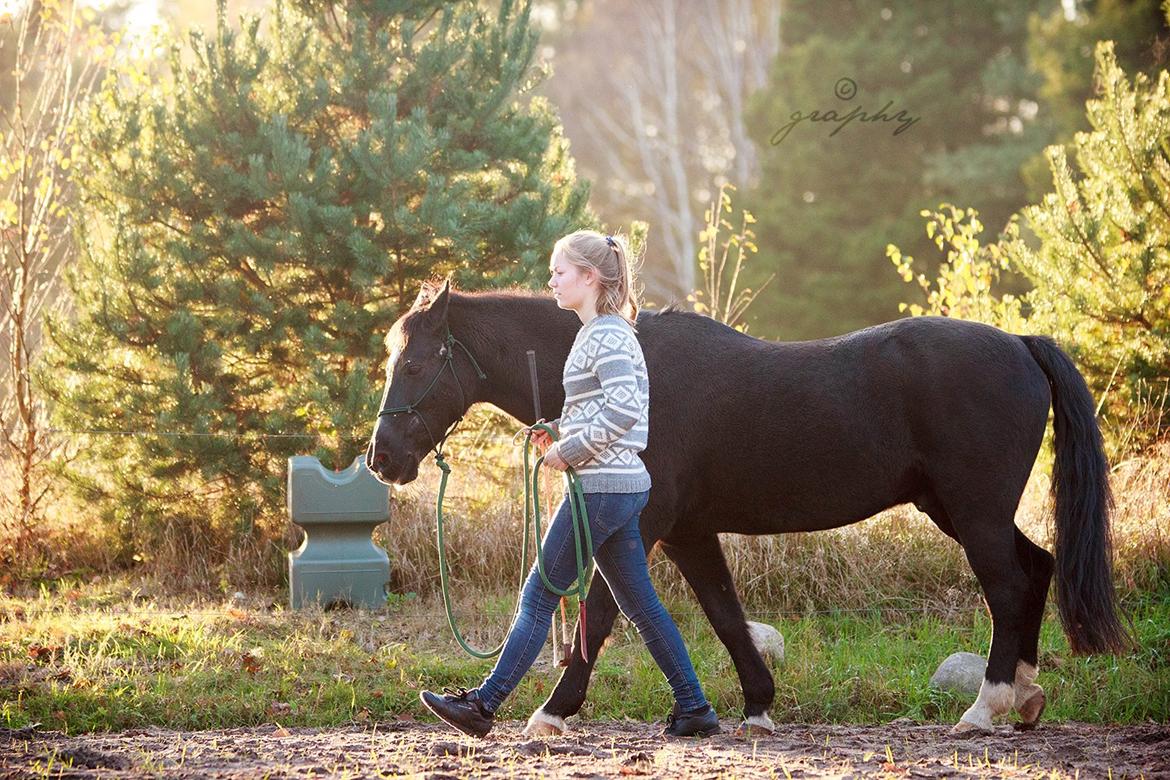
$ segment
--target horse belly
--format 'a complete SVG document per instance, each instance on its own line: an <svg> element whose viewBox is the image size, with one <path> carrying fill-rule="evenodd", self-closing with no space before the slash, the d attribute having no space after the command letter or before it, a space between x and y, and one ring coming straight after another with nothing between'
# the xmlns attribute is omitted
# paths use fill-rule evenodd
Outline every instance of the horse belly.
<svg viewBox="0 0 1170 780"><path fill-rule="evenodd" d="M793 460L778 468L742 468L737 476L709 486L711 492L704 515L712 519L721 533L762 534L823 530L859 522L893 506L911 501L921 480L907 453L891 453L882 461L838 456L826 459L811 457L805 452L801 463Z"/></svg>

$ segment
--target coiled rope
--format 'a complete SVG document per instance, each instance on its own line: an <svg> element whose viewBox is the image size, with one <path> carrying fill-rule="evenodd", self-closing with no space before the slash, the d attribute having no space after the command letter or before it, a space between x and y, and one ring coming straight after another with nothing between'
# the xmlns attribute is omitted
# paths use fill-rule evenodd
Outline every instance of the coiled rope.
<svg viewBox="0 0 1170 780"><path fill-rule="evenodd" d="M583 660L587 657L585 626L586 622L585 601L588 583L593 571L592 542L583 490L575 471L570 467L565 473L572 516L577 575L576 581L563 590L548 580L542 553L538 545L536 552L536 568L545 587L558 596L576 595L578 599L581 653ZM457 642L468 655L481 659L493 658L499 655L507 640L507 635L493 648L487 650L474 647L459 630L451 599L445 539L443 505L446 483L452 470L440 452L436 452L436 463L442 471L436 507L436 537L438 550L441 591L448 623ZM555 440L559 438L555 430L544 422L537 422L527 430L524 446L525 515L522 546L520 589L523 588L525 571L532 530L537 540L541 539L541 523L539 503L539 473L545 456L541 455L530 469L530 459L533 431L544 430ZM519 596L513 613L513 621L520 608Z"/></svg>

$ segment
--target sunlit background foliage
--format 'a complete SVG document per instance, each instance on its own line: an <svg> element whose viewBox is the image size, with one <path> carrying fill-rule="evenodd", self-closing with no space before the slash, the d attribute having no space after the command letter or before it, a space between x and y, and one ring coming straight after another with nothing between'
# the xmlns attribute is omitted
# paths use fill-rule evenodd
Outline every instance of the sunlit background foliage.
<svg viewBox="0 0 1170 780"><path fill-rule="evenodd" d="M1159 535L1134 541L1135 588L1166 581L1167 380L1170 375L1167 14L1156 2L808 2L804 0L463 2L284 0L238 2L7 0L0 4L0 245L3 316L1 585L131 570L212 591L282 584L285 552L298 538L285 519L281 488L286 456L307 451L340 468L361 451L378 396L384 331L410 304L423 278L450 275L462 290L514 285L541 289L547 253L557 237L581 225L627 230L645 250L642 277L651 306L676 302L767 339L819 338L902 316L934 314L983 320L1017 333L1051 333L1074 357L1095 392L1116 478L1134 489L1122 514ZM461 444L480 469L467 504L502 549L511 549L515 515L486 508L516 484L515 453L504 442L515 422L481 409ZM426 479L394 496L398 517L425 517L434 488ZM878 111L917 119L900 133L895 121L816 122L810 112ZM431 560L402 524L386 543L400 559ZM769 578L744 585L780 597ZM759 565L761 546L736 552Z"/></svg>

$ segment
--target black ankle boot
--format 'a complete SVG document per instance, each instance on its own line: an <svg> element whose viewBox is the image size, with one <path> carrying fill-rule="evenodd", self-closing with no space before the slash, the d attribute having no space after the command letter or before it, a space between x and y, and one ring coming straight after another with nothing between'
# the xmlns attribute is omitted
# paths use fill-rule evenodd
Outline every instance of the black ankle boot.
<svg viewBox="0 0 1170 780"><path fill-rule="evenodd" d="M460 687L456 689L445 688L445 693L441 695L425 690L420 693L420 699L426 707L444 721L464 733L473 736L483 738L490 730L494 722L494 713L486 710L479 698L477 690L467 690Z"/></svg>
<svg viewBox="0 0 1170 780"><path fill-rule="evenodd" d="M687 737L694 736L705 737L720 733L721 729L717 715L710 705L700 709L682 713L676 703L668 720L667 727L662 731L663 736Z"/></svg>

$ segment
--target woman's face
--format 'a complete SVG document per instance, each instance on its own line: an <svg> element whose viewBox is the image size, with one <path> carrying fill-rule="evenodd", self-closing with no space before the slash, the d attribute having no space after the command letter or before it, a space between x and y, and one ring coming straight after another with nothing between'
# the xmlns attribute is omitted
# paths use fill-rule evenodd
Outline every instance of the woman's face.
<svg viewBox="0 0 1170 780"><path fill-rule="evenodd" d="M548 283L560 308L579 311L588 303L596 300L597 291L596 272L591 269L583 269L570 263L557 254L552 257L550 264L550 279Z"/></svg>

